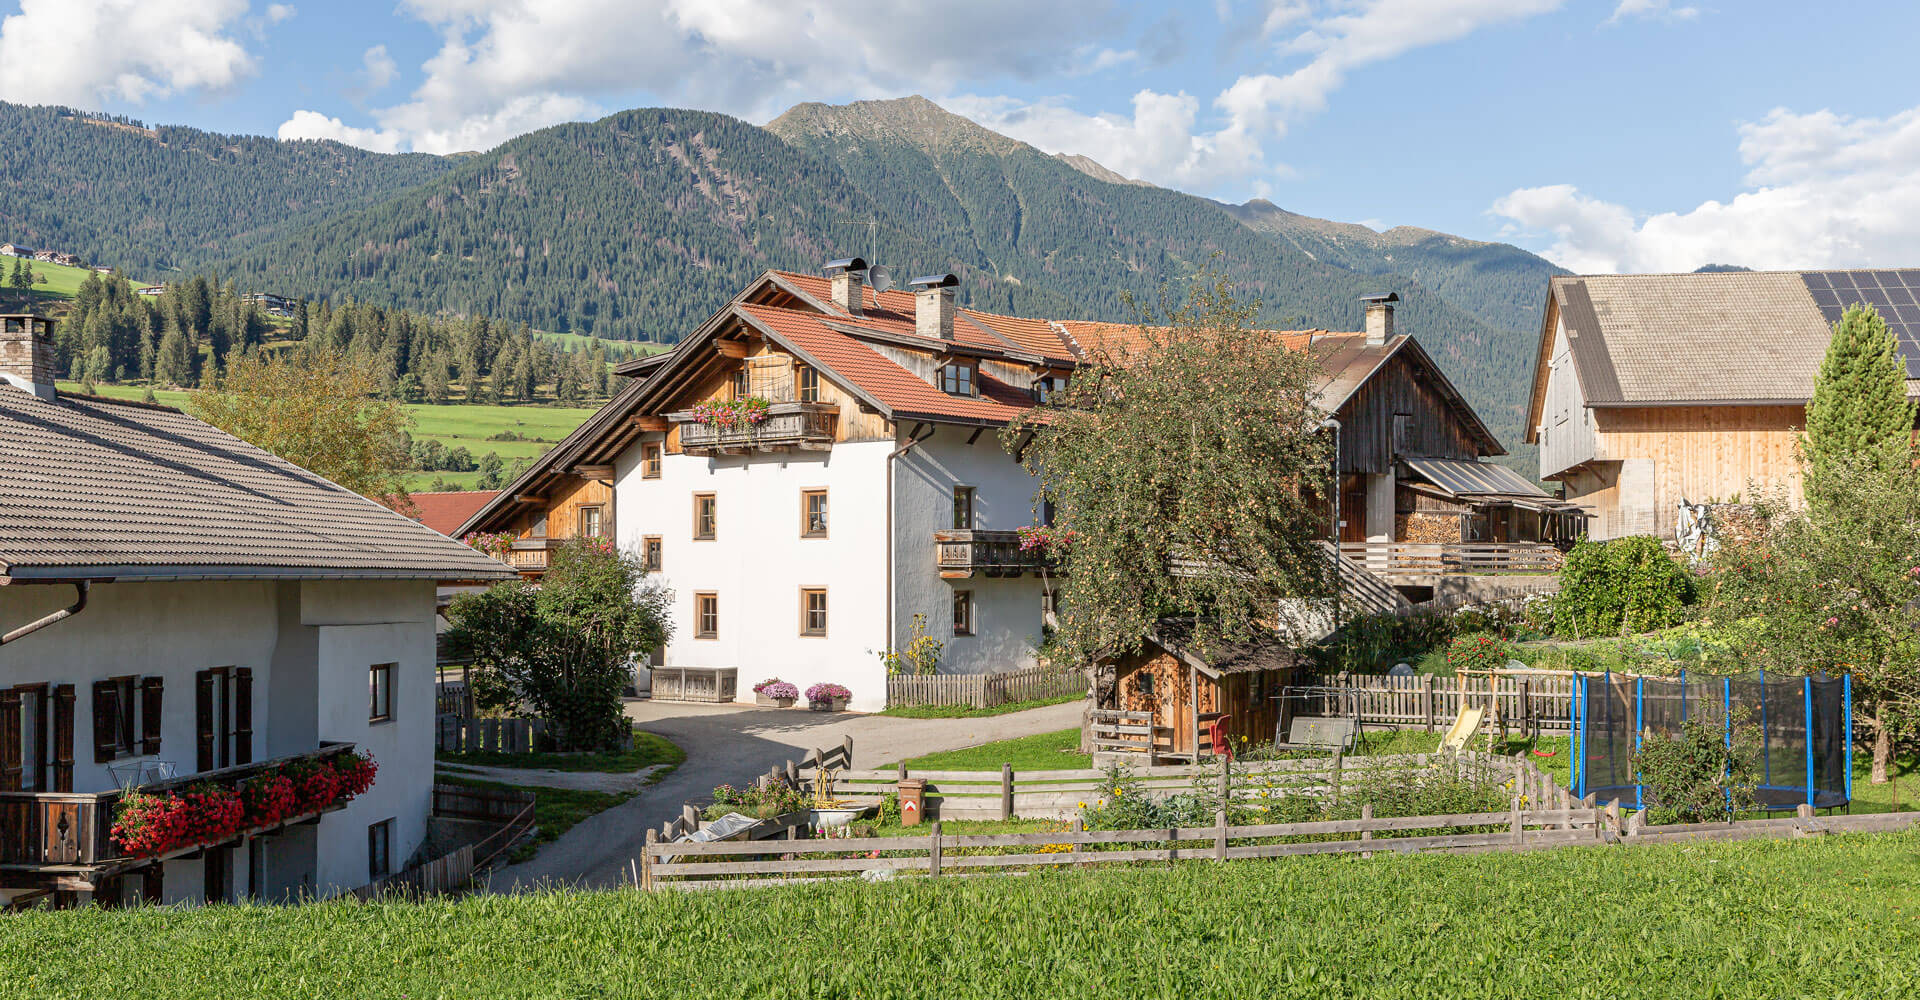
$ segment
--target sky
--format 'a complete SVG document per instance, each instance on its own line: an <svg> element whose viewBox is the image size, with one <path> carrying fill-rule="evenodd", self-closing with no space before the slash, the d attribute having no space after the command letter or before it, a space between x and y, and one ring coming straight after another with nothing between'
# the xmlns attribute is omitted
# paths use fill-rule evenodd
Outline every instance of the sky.
<svg viewBox="0 0 1920 1000"><path fill-rule="evenodd" d="M1519 245L1580 272L1690 270L1710 262L1768 268L1920 265L1920 87L1909 60L1920 4L1741 0L1219 0L1178 4L1077 0L859 3L771 0L20 0L0 6L0 100L57 104L224 132L339 141L383 152L484 150L526 131L639 106L697 107L764 123L799 101L841 102L917 94L1047 151L1084 154L1124 174L1226 202L1265 198L1293 212L1382 228L1404 224Z"/></svg>

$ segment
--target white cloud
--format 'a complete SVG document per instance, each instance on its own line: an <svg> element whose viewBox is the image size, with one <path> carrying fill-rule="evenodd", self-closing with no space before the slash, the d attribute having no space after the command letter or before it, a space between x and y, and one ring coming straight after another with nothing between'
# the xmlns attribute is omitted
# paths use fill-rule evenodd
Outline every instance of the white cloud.
<svg viewBox="0 0 1920 1000"><path fill-rule="evenodd" d="M363 74L369 91L378 91L389 85L398 75L398 65L389 53L385 45L381 44L367 49L363 55Z"/></svg>
<svg viewBox="0 0 1920 1000"><path fill-rule="evenodd" d="M1204 188L1222 181L1243 179L1261 170L1265 156L1259 144L1240 134L1207 133L1196 128L1200 105L1197 98L1184 93L1166 94L1142 89L1132 97L1132 116L1111 113L1085 114L1073 110L1057 99L1027 104L1004 98L966 96L943 98L941 104L986 126L1047 151L1082 154L1123 175L1167 186Z"/></svg>
<svg viewBox="0 0 1920 1000"><path fill-rule="evenodd" d="M137 103L190 91L220 91L255 71L255 59L233 35L247 14L247 0L22 0L20 12L0 21L0 65L8 68L0 80L0 99L25 103L57 103L96 107L105 102Z"/></svg>
<svg viewBox="0 0 1920 1000"><path fill-rule="evenodd" d="M1727 201L1709 200L1690 210L1637 217L1631 209L1584 195L1570 184L1520 189L1495 202L1491 213L1511 220L1513 233L1542 235L1552 241L1545 254L1570 269L1588 272L1685 271L1713 262L1762 268L1805 268L1831 266L1907 266L1920 259L1920 190L1920 106L1885 118L1853 118L1825 110L1803 114L1777 108L1761 121L1739 126L1739 152L1748 169L1744 189Z"/></svg>
<svg viewBox="0 0 1920 1000"><path fill-rule="evenodd" d="M1670 0L1621 0L1605 24L1617 24L1629 18L1636 18L1675 21L1696 19L1701 13L1701 9L1691 6L1674 7Z"/></svg>
<svg viewBox="0 0 1920 1000"><path fill-rule="evenodd" d="M402 9L441 32L442 45L422 67L425 79L406 101L373 111L380 132L398 131L412 149L440 152L487 148L517 133L602 111L603 101L640 90L671 104L710 108L761 120L798 101L829 94L853 98L891 96L914 91L947 92L960 81L1000 76L1028 79L1108 68L1130 59L1129 52L1101 44L1126 26L1111 0L1074 0L1039 5L1026 0L978 0L963 12L933 0L915 0L875 16L870 5L808 0L402 0Z"/></svg>
<svg viewBox="0 0 1920 1000"><path fill-rule="evenodd" d="M266 16L269 23L277 24L292 18L297 14L297 10L292 4L272 3L266 9Z"/></svg>
<svg viewBox="0 0 1920 1000"><path fill-rule="evenodd" d="M398 132L352 127L338 119L310 110L299 110L277 128L277 138L284 140L312 139L317 140L331 140L378 152L398 152L404 139Z"/></svg>

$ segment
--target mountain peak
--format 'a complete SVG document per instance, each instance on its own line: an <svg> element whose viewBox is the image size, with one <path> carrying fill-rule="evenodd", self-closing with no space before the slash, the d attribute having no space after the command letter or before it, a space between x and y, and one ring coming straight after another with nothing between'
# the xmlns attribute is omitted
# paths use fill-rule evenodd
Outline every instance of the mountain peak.
<svg viewBox="0 0 1920 1000"><path fill-rule="evenodd" d="M859 141L894 140L931 153L958 148L979 149L1001 156L1033 148L945 109L921 95L911 95L902 98L851 102L842 106L813 102L798 104L767 124L766 129L790 141L805 135Z"/></svg>

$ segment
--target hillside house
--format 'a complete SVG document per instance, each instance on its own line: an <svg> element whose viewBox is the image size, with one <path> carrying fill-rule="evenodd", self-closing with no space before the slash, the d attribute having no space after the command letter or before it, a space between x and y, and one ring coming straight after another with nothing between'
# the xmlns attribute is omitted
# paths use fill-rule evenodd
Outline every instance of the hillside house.
<svg viewBox="0 0 1920 1000"><path fill-rule="evenodd" d="M0 440L0 567L0 907L137 901L284 900L350 890L403 867L424 841L432 784L434 605L437 580L511 578L504 565L172 408L55 391L50 321L10 316L0 328ZM213 843L135 858L108 836L125 788L166 789L202 780L233 786L286 763L338 757L351 750L370 751L380 768L365 794Z"/></svg>
<svg viewBox="0 0 1920 1000"><path fill-rule="evenodd" d="M1019 549L1017 529L1035 523L1034 481L1000 442L999 429L1070 376L1092 350L1122 345L1139 331L1125 325L1010 317L956 307L951 275L915 279L912 291L876 291L866 285L867 265L857 258L830 264L825 275L766 272L670 351L619 367L633 382L457 530L510 532L518 537L508 561L535 578L558 541L582 535L608 536L642 557L676 593L676 634L652 662L677 667L737 668L743 693L751 682L773 674L802 686L829 680L848 686L859 711L881 708L886 684L876 651L906 646L918 627L945 643L941 672L972 673L1030 666L1045 628L1043 558ZM1353 493L1349 528L1361 544L1399 542L1416 519L1419 478L1405 459L1474 463L1501 448L1413 338L1391 332L1392 299L1376 302L1367 331L1274 333L1321 360L1328 373L1319 398L1342 421L1341 470ZM712 412L752 398L770 401L763 423L729 425ZM1401 482L1409 485L1407 520L1400 518ZM1450 525L1463 539L1471 529L1457 513Z"/></svg>
<svg viewBox="0 0 1920 1000"><path fill-rule="evenodd" d="M242 298L242 302L256 305L266 314L284 318L293 316L299 300L291 297L271 293L258 292L245 294Z"/></svg>
<svg viewBox="0 0 1920 1000"><path fill-rule="evenodd" d="M1790 501L1801 497L1794 443L1805 425L1805 408L1835 323L1848 305L1871 303L1897 333L1908 368L1908 395L1920 395L1920 269L1895 270L1752 272L1555 277L1549 282L1527 424L1527 441L1539 445L1540 478L1563 483L1566 499L1592 513L1591 534L1598 539L1640 534L1672 537L1680 504L1750 498L1760 490L1784 490Z"/></svg>
<svg viewBox="0 0 1920 1000"><path fill-rule="evenodd" d="M36 251L32 248L24 245L9 243L0 244L0 255L30 259L34 257Z"/></svg>

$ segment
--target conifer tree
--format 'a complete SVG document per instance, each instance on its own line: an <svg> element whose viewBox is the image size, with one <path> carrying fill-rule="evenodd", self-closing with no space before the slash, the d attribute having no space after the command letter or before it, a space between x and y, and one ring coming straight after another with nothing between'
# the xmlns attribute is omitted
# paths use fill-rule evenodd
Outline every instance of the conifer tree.
<svg viewBox="0 0 1920 1000"><path fill-rule="evenodd" d="M1915 425L1915 408L1906 395L1906 368L1890 330L1871 305L1857 305L1848 309L1837 323L1808 405L1806 431L1801 440L1807 497L1813 505L1829 501L1827 486L1839 468L1852 467L1864 472L1893 469L1912 460L1911 435Z"/></svg>

